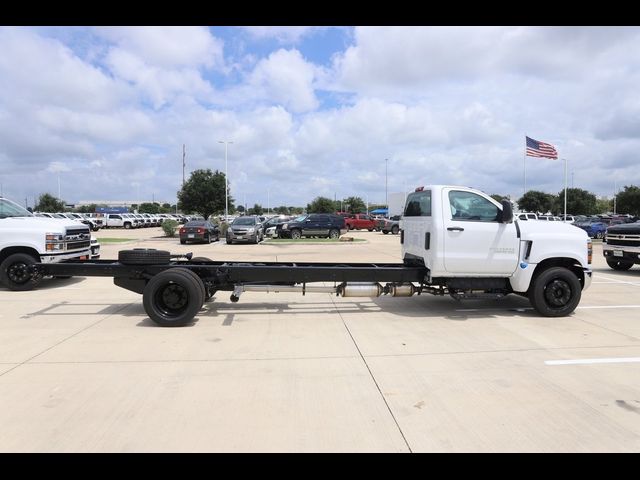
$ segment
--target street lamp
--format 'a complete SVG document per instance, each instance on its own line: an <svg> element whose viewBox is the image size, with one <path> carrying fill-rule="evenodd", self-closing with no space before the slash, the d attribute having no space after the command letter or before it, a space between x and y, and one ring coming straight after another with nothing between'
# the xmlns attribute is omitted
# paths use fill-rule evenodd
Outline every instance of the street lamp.
<svg viewBox="0 0 640 480"><path fill-rule="evenodd" d="M227 154L228 143L233 143L233 141L218 141L218 143L222 143L225 144L225 222L228 222L228 175Z"/></svg>
<svg viewBox="0 0 640 480"><path fill-rule="evenodd" d="M388 159L385 159L385 205L388 210Z"/></svg>

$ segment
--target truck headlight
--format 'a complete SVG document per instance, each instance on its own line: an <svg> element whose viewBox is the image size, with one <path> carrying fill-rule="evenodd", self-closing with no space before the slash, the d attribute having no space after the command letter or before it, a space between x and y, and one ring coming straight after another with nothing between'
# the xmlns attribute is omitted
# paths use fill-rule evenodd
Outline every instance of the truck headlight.
<svg viewBox="0 0 640 480"><path fill-rule="evenodd" d="M64 235L60 233L47 232L45 235L45 249L47 252L60 251L64 251Z"/></svg>

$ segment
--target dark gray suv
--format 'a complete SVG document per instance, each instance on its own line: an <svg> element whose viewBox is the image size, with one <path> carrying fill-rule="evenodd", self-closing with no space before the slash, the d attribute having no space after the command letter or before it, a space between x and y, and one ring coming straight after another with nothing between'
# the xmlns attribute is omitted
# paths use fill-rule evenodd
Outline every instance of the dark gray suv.
<svg viewBox="0 0 640 480"><path fill-rule="evenodd" d="M309 237L322 237L337 238L342 234L346 233L345 219L339 215L327 214L310 214L300 216L288 222L276 226L276 231L280 238L290 238L297 239L304 236Z"/></svg>
<svg viewBox="0 0 640 480"><path fill-rule="evenodd" d="M254 216L242 216L236 218L229 226L226 235L226 243L231 244L235 242L242 242L257 243L263 240L264 236L263 227L258 217Z"/></svg>

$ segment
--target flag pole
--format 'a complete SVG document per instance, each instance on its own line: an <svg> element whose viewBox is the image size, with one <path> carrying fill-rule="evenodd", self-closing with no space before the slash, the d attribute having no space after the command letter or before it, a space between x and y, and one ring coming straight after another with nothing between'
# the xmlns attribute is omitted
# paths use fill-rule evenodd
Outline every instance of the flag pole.
<svg viewBox="0 0 640 480"><path fill-rule="evenodd" d="M565 166L565 178L564 199L564 217L563 219L566 223L567 215L567 167L567 163L568 163L566 158L564 158Z"/></svg>
<svg viewBox="0 0 640 480"><path fill-rule="evenodd" d="M523 159L524 182L523 193L523 197L526 193L526 139L527 137L525 132L525 145Z"/></svg>

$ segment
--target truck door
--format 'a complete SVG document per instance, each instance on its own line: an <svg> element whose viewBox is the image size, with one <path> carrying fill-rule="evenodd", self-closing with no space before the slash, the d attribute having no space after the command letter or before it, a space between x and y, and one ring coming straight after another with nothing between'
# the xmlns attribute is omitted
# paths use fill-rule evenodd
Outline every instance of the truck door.
<svg viewBox="0 0 640 480"><path fill-rule="evenodd" d="M442 192L442 200L444 231L444 264L447 271L453 273L464 273L472 275L506 275L515 271L518 264L519 240L514 223L503 224L499 220L500 208L488 199L473 192L446 188Z"/></svg>
<svg viewBox="0 0 640 480"><path fill-rule="evenodd" d="M403 261L414 261L418 259L424 262L425 266L433 269L432 260L432 253L436 244L436 238L432 237L432 190L418 189L407 197L402 224L401 242L403 247Z"/></svg>

